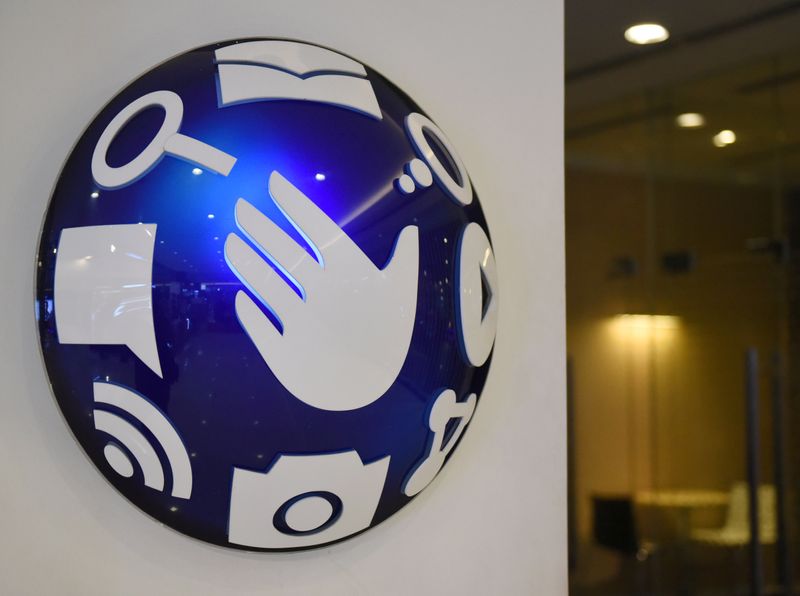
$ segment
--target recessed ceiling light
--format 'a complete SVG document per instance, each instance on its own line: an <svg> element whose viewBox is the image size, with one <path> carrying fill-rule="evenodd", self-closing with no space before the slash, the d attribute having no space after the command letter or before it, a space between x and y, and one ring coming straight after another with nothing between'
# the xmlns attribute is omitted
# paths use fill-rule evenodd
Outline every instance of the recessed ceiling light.
<svg viewBox="0 0 800 596"><path fill-rule="evenodd" d="M676 117L676 123L679 127L686 128L697 128L705 125L705 119L703 115L699 113L693 113L690 112L686 113L682 113Z"/></svg>
<svg viewBox="0 0 800 596"><path fill-rule="evenodd" d="M624 34L626 40L631 43L639 45L643 45L659 43L665 41L669 38L669 33L666 28L659 24L655 23L640 23L632 26L627 29Z"/></svg>
<svg viewBox="0 0 800 596"><path fill-rule="evenodd" d="M735 133L731 130L725 130L721 131L715 135L712 140L714 145L721 148L732 144L736 142L736 137Z"/></svg>

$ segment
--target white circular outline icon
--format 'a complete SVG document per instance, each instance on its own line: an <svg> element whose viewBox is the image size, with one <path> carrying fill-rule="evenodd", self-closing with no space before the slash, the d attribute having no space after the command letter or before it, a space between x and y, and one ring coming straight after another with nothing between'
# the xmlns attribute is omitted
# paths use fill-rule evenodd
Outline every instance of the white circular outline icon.
<svg viewBox="0 0 800 596"><path fill-rule="evenodd" d="M160 160L165 153L227 176L236 161L234 157L199 140L178 133L183 117L183 103L179 96L171 91L161 90L149 93L133 101L119 112L106 127L97 142L92 156L91 167L93 178L98 185L106 189L116 189L134 182L149 172ZM107 163L107 154L112 142L126 124L137 115L150 107L162 107L165 112L164 120L159 130L147 146L133 159L123 166L113 167Z"/></svg>

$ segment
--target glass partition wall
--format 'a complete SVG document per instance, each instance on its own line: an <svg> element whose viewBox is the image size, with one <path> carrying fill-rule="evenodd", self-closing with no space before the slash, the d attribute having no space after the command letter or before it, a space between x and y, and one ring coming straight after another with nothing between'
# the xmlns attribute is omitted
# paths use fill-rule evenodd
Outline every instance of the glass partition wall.
<svg viewBox="0 0 800 596"><path fill-rule="evenodd" d="M566 110L566 224L570 439L571 593L577 594L789 594L800 570L800 551L793 522L798 518L800 391L800 48L693 77L685 83L655 87L628 97Z"/></svg>

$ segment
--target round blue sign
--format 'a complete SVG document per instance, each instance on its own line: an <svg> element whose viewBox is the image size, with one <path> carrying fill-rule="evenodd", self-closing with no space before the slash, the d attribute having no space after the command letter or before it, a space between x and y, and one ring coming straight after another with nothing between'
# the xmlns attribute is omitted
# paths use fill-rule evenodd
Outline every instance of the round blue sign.
<svg viewBox="0 0 800 596"><path fill-rule="evenodd" d="M497 273L486 222L464 165L447 137L408 96L371 68L328 48L289 40L250 39L209 45L172 58L133 81L101 110L75 145L59 177L44 222L38 257L36 310L44 359L55 397L77 440L105 477L137 507L183 533L215 544L257 550L290 550L330 544L382 522L427 486L446 462L471 419L486 378L497 322Z"/></svg>

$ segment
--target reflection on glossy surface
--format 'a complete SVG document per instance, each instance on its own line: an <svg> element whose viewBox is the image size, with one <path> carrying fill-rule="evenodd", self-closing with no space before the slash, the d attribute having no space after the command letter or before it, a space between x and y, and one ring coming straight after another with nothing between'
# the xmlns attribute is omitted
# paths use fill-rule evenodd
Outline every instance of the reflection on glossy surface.
<svg viewBox="0 0 800 596"><path fill-rule="evenodd" d="M800 4L773 2L696 3L662 0L639 6L601 6L579 1L567 1L568 70L566 132L567 333L572 375L571 592L579 596L617 596L625 594L794 594L800 574L800 543L797 536L798 434L800 263L796 249L800 236L800 49L796 32L800 24ZM618 30L633 19L652 19L670 25L671 42L651 49L621 45Z"/></svg>
<svg viewBox="0 0 800 596"><path fill-rule="evenodd" d="M151 300L151 288L154 246L157 230L156 224L125 224L66 228L61 231L55 262L54 299L58 306L57 329L59 341L63 344L125 345L158 376L162 376L155 336Z"/></svg>
<svg viewBox="0 0 800 596"><path fill-rule="evenodd" d="M452 179L435 155L422 156L406 129L406 117L425 118L417 105L380 75L365 66L365 77L380 108L380 119L337 105L308 101L256 101L220 107L215 44L175 57L139 78L113 98L83 133L61 173L48 210L40 243L36 306L43 352L55 396L78 441L110 482L145 512L189 535L222 545L238 544L256 548L292 548L336 540L382 521L410 500L401 490L405 478L426 454L430 444L429 407L445 387L462 400L481 393L491 358L474 368L460 352L456 308L457 241L470 223L489 233L478 201L459 158L459 180ZM324 464L333 453L356 453L348 470L357 477L360 468L382 463L354 500L374 508L367 515L362 511L343 526L320 524L318 536L285 541L287 533L322 519L321 508L279 501L283 517L268 513L266 534L234 540L229 534L233 469L258 481L242 492L236 528L246 527L258 507L247 500L274 474L279 457L318 456ZM118 113L144 96L168 88L183 104L180 132L236 159L227 173L186 158L187 145L156 145L160 158L147 154L147 168L123 169L148 149L164 122L164 110L148 108L132 112L104 149L103 172L118 176L101 189L92 175L92 158L99 139ZM270 193L270 176L275 171L318 211L332 228L338 241L320 240ZM168 451L147 420L120 405L95 403L95 388L107 385L135 394L166 420L179 438ZM396 278L402 280L384 301L402 329L391 332L383 315L369 321L378 299L356 306L355 293L367 294ZM249 217L237 221L237 204L246 204L272 225L268 234L255 233ZM232 235L258 257L258 269L249 270L230 247ZM343 304L329 303L324 317L308 321L300 317L335 290ZM146 250L115 232L124 229L151 231ZM190 467L191 497L186 498L186 466L169 460L183 451ZM306 336L289 350L284 344L301 324L309 327ZM290 273L306 292L306 303L286 284ZM394 184L403 175L412 180L413 191L405 195ZM358 386L367 385L367 360L380 378L359 394ZM299 261L318 270L314 279L300 276ZM289 245L296 260L286 264L279 251ZM111 415L125 421L141 438L119 423L108 424ZM284 301L275 297L279 283L289 289ZM284 303L297 306L296 316L287 316ZM73 243L74 233L93 242ZM163 484L158 480L155 463L164 471ZM348 359L354 345L361 359Z"/></svg>

